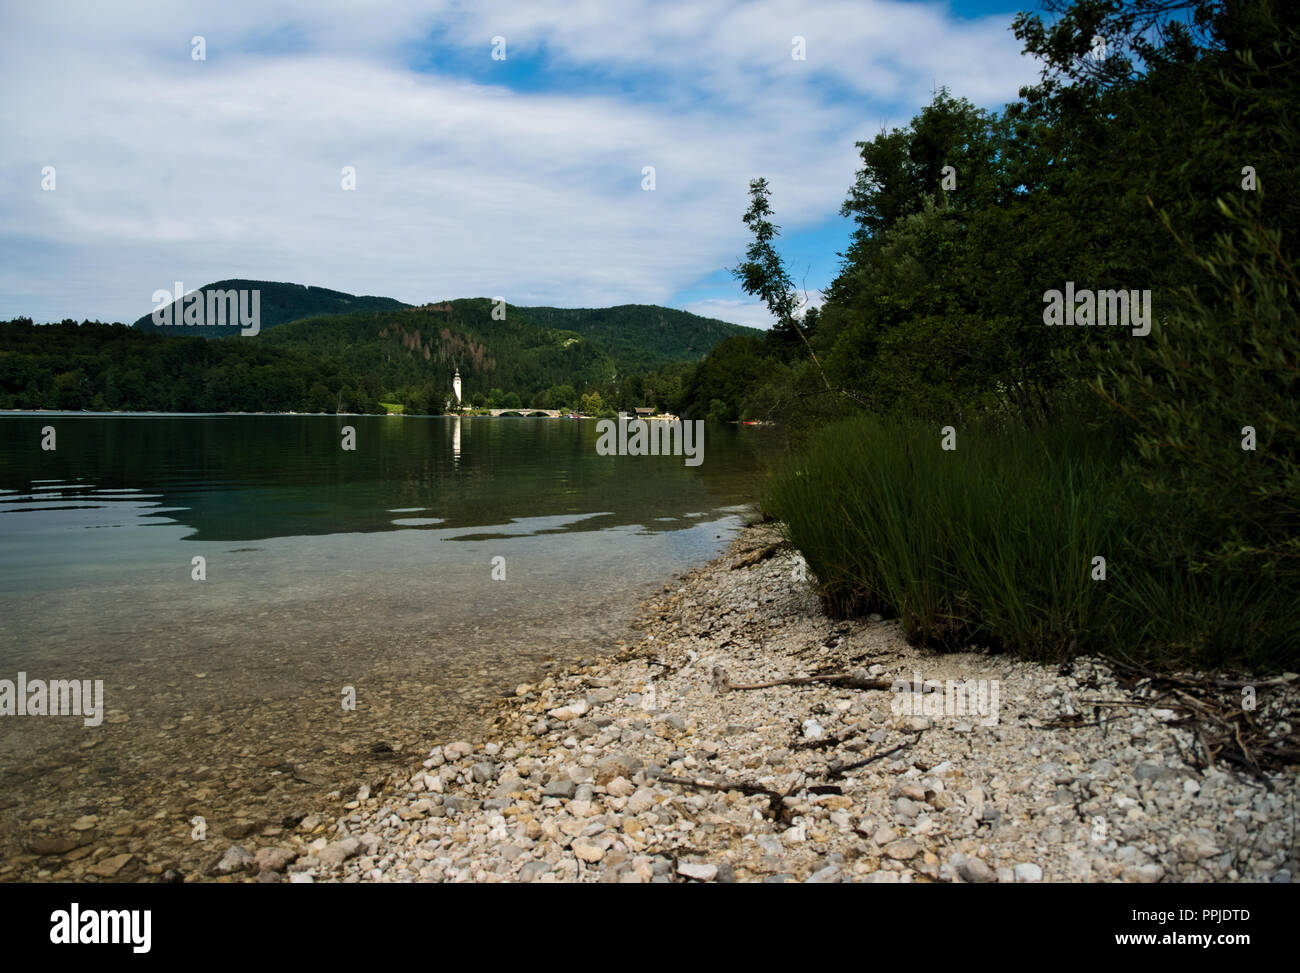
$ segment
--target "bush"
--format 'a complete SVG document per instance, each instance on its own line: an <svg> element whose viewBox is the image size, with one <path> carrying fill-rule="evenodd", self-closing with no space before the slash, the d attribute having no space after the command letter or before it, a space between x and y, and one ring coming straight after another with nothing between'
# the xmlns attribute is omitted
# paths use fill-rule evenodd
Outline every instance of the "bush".
<svg viewBox="0 0 1300 973"><path fill-rule="evenodd" d="M1218 237L1207 256L1192 255L1208 280L1200 291L1186 290L1148 337L1133 342L1130 358L1109 363L1096 383L1098 391L1129 424L1135 448L1123 468L1146 495L1142 516L1134 518L1133 548L1163 580L1134 592L1163 639L1189 655L1211 658L1243 650L1261 662L1293 655L1300 640L1300 324L1295 303L1300 282L1282 247L1282 234L1261 224L1262 200L1252 205L1219 203L1234 230ZM1247 449L1249 429L1253 430L1254 449Z"/></svg>

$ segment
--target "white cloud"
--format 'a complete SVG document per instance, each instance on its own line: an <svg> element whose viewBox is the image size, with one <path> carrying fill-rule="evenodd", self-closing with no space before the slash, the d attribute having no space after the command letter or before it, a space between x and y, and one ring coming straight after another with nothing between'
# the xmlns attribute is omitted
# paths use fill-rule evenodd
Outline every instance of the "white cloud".
<svg viewBox="0 0 1300 973"><path fill-rule="evenodd" d="M883 115L901 125L938 82L982 102L1009 99L1032 72L1000 20L958 22L940 6L892 3L588 3L564 6L372 3L362 13L342 0L302 6L275 1L234 7L192 3L10 5L0 15L0 255L0 316L135 318L149 309L153 290L235 277L288 280L413 301L502 294L513 303L576 306L661 302L699 278L731 264L746 243L740 219L749 177L768 177L786 234L818 223L837 209L856 168L854 141L874 134ZM636 82L636 95L602 83L533 94L405 67L418 48L433 64L480 48L486 63L496 34L504 35L514 63L544 54L550 66ZM762 309L740 299L724 319L749 324ZM790 36L808 37L808 62L790 61ZM40 169L57 166L58 190L40 191ZM340 190L340 168L357 167L357 192ZM190 60L190 37L206 37L208 61ZM656 166L657 191L640 190L642 165Z"/></svg>

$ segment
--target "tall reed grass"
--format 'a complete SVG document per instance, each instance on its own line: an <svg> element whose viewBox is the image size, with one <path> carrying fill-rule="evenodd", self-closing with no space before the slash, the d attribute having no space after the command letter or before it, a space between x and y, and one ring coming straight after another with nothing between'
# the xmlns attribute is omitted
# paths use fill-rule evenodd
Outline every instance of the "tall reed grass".
<svg viewBox="0 0 1300 973"><path fill-rule="evenodd" d="M1068 422L1033 429L1007 425L965 426L957 432L956 450L941 450L941 430L934 425L891 423L867 416L829 426L770 480L763 505L779 519L815 574L828 610L840 616L876 612L897 616L910 640L944 650L979 644L1045 662L1057 662L1075 652L1119 652L1128 656L1208 663L1293 664L1296 642L1286 646L1297 615L1284 594L1240 578L1197 574L1172 561L1152 562L1152 538L1178 529L1178 513L1141 492L1123 472L1123 438ZM1105 558L1105 580L1099 577L1097 557Z"/></svg>

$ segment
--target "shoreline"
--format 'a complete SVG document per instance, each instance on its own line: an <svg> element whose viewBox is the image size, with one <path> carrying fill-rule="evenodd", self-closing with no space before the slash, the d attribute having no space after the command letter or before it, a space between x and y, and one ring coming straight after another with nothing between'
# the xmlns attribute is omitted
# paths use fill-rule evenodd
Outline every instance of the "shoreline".
<svg viewBox="0 0 1300 973"><path fill-rule="evenodd" d="M908 646L896 622L823 616L801 562L769 524L744 527L724 556L689 571L642 605L639 640L613 655L554 673L487 708L481 741L443 741L421 765L333 797L343 803L335 819L304 819L290 845L256 849L231 844L205 877L222 881L476 881L592 882L746 881L786 882L1290 881L1298 862L1292 827L1299 768L1293 764L1262 779L1188 765L1194 734L1174 711L1151 706L1098 659L1076 659L1069 673L982 652L938 655ZM911 694L888 691L918 672L925 681L980 680L1001 690L987 715L901 712ZM1260 686L1259 718L1286 732L1298 708L1295 681ZM759 685L829 671L852 673L849 682ZM1092 698L1121 700L1092 726L1078 716Z"/></svg>

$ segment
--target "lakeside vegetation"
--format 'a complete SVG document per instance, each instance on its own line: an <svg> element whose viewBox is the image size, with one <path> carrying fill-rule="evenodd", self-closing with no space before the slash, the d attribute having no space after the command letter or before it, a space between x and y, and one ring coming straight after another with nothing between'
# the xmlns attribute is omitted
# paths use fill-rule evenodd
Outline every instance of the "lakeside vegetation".
<svg viewBox="0 0 1300 973"><path fill-rule="evenodd" d="M736 276L769 304L778 323L764 340L734 339L718 346L687 383L688 408L733 417L784 413L799 446L765 498L820 581L828 607L842 614L875 611L899 616L912 640L946 649L986 644L1047 662L1098 651L1170 664L1294 670L1300 658L1300 329L1297 317L1296 235L1300 210L1296 105L1300 103L1298 8L1271 0L1077 2L1059 4L1052 25L1022 13L1015 33L1043 63L1043 79L1000 113L988 113L942 91L908 126L860 144L863 165L843 207L859 226L822 309L805 313L777 252L767 183L755 180L747 220L755 239ZM1152 291L1153 327L1048 327L1043 316L1049 290Z"/></svg>

